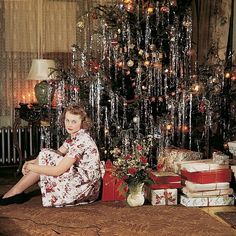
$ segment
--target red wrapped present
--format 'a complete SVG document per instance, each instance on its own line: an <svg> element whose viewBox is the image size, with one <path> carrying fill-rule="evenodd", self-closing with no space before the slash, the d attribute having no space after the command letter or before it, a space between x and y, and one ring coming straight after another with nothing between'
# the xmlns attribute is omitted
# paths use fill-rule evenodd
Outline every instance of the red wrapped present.
<svg viewBox="0 0 236 236"><path fill-rule="evenodd" d="M112 175L112 170L113 166L111 161L109 160L107 160L105 166L105 173L103 177L103 182L102 197L102 201L118 201L125 200L125 194L127 190L127 189L126 185L124 181Z"/></svg>
<svg viewBox="0 0 236 236"><path fill-rule="evenodd" d="M219 170L201 171L194 172L190 172L186 170L181 170L181 177L186 180L188 180L195 183L204 184L210 183L225 182L230 182L231 180L231 169L219 169Z"/></svg>
<svg viewBox="0 0 236 236"><path fill-rule="evenodd" d="M173 172L163 172L155 171L151 170L149 173L150 180L151 178L155 183L162 184L170 183L175 182L180 182L181 180L181 179L180 175L177 174Z"/></svg>
<svg viewBox="0 0 236 236"><path fill-rule="evenodd" d="M160 183L152 184L148 185L150 189L151 188L152 190L163 189L173 189L182 188L181 182L179 181L177 182L163 183L164 184Z"/></svg>

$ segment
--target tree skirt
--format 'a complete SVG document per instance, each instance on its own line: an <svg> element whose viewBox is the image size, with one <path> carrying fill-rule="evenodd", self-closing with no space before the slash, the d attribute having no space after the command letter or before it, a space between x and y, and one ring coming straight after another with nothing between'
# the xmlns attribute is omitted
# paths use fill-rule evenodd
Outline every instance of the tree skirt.
<svg viewBox="0 0 236 236"><path fill-rule="evenodd" d="M41 204L41 200L40 196L34 196L31 200L21 205L0 206L0 235L14 236L29 235L64 235L62 236L71 235L93 235L107 236L124 235L159 235L157 236L166 235L180 236L199 235L212 235L216 236L220 235L225 236L236 235L236 231L216 220L198 208L187 208L181 205L173 206L157 206L145 205L140 207L132 208L127 205L125 201L121 202L104 202L98 201L89 205L83 205L74 207L58 208L43 208Z"/></svg>

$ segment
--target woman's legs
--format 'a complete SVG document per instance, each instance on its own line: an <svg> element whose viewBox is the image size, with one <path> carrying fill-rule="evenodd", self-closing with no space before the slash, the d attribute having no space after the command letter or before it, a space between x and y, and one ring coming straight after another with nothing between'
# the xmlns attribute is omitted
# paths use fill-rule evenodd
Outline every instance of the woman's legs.
<svg viewBox="0 0 236 236"><path fill-rule="evenodd" d="M39 181L40 175L36 173L32 172L27 173L29 174L23 176L6 194L2 197L5 198L10 197L15 195L21 193L28 188Z"/></svg>

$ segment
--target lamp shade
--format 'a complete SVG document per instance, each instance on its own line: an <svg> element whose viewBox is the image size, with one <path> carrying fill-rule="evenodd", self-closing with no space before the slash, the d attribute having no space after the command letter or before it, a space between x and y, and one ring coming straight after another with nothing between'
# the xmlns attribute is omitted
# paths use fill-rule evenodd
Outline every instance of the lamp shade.
<svg viewBox="0 0 236 236"><path fill-rule="evenodd" d="M44 59L33 59L32 61L32 65L28 76L27 79L28 80L48 80L53 79L52 76L49 76L50 73L52 68L55 68L55 64L54 60Z"/></svg>

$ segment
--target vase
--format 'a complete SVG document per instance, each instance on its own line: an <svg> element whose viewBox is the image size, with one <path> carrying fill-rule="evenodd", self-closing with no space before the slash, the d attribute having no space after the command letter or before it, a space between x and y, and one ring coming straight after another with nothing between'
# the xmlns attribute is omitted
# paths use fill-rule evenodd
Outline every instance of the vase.
<svg viewBox="0 0 236 236"><path fill-rule="evenodd" d="M138 183L140 184L133 185L129 185L129 191L128 195L127 200L128 205L132 207L141 206L143 205L145 200L144 196L143 187L144 183Z"/></svg>
<svg viewBox="0 0 236 236"><path fill-rule="evenodd" d="M40 106L41 105L47 105L51 104L55 92L55 88L46 81L41 81L40 83L36 84L34 90L35 88L35 96Z"/></svg>

